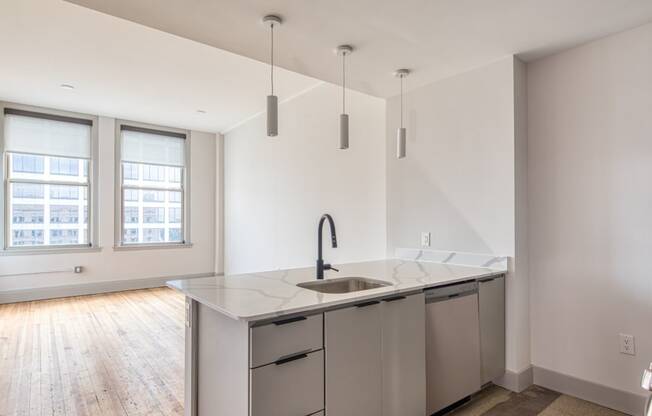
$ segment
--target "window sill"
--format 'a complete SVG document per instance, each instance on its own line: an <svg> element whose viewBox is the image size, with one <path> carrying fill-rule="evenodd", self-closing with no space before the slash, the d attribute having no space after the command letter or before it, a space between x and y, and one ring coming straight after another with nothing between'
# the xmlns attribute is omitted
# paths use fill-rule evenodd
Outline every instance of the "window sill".
<svg viewBox="0 0 652 416"><path fill-rule="evenodd" d="M65 254L88 253L99 252L103 249L100 247L59 247L47 248L12 248L0 250L0 256L15 256L38 255Z"/></svg>
<svg viewBox="0 0 652 416"><path fill-rule="evenodd" d="M194 244L190 243L167 243L165 244L140 244L126 245L114 246L113 249L115 251L131 251L148 250L171 249L179 249L192 248Z"/></svg>

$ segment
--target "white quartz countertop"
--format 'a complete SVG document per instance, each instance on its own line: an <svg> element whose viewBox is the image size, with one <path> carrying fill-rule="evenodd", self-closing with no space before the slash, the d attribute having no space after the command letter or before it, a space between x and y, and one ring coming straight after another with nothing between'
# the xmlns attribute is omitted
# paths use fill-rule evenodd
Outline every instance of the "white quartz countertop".
<svg viewBox="0 0 652 416"><path fill-rule="evenodd" d="M168 286L205 305L236 320L251 321L263 320L291 314L326 308L458 282L503 274L504 270L395 259L333 265L341 272L326 271L325 279L334 279L346 277L363 277L387 282L392 285L375 289L339 294L328 294L298 287L297 283L315 280L315 268L304 268L235 275L175 280L167 282Z"/></svg>

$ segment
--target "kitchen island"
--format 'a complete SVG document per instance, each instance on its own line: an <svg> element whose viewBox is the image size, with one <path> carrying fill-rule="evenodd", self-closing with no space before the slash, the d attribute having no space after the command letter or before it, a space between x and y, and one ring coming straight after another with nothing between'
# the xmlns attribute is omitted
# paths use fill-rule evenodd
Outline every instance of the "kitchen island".
<svg viewBox="0 0 652 416"><path fill-rule="evenodd" d="M354 277L387 284L381 287L344 293L325 293L298 285L315 280L315 268L307 268L171 281L167 284L186 295L186 415L271 416L344 415L426 415L426 320L424 290L463 283L490 282L505 274L504 270L458 266L438 263L390 259L339 265L340 272L327 271L326 280ZM502 341L504 349L504 296L498 308L502 311ZM478 361L480 363L482 331L478 326L478 341ZM484 306L475 302L478 315ZM503 291L505 279L499 279Z"/></svg>

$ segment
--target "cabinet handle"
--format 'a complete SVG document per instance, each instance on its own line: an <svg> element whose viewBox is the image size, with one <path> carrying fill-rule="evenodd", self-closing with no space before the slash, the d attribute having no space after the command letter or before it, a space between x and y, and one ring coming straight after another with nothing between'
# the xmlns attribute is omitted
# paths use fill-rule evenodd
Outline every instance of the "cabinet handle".
<svg viewBox="0 0 652 416"><path fill-rule="evenodd" d="M482 283L490 282L496 279L496 277L492 277L490 278L480 279L479 282Z"/></svg>
<svg viewBox="0 0 652 416"><path fill-rule="evenodd" d="M383 300L386 302L391 302L399 300L406 299L406 296L396 296L389 298Z"/></svg>
<svg viewBox="0 0 652 416"><path fill-rule="evenodd" d="M303 354L299 354L289 357L278 360L275 363L275 365L280 365L294 361L305 358L307 358L308 355L305 353L301 353Z"/></svg>
<svg viewBox="0 0 652 416"><path fill-rule="evenodd" d="M279 326L296 322L302 321L308 319L304 316L300 316L292 318L291 318L284 320L274 322L275 325Z"/></svg>
<svg viewBox="0 0 652 416"><path fill-rule="evenodd" d="M381 303L379 302L381 301L368 301L370 302L366 302L355 305L356 307L361 308L368 306L369 306Z"/></svg>

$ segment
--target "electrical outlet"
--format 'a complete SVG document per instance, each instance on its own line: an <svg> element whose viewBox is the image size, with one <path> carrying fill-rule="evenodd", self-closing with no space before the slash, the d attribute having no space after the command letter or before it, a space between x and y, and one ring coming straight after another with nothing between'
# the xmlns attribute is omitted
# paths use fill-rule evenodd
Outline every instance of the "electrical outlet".
<svg viewBox="0 0 652 416"><path fill-rule="evenodd" d="M636 355L635 343L635 339L633 335L625 334L620 333L620 352L623 354L632 355Z"/></svg>
<svg viewBox="0 0 652 416"><path fill-rule="evenodd" d="M421 246L424 248L430 247L430 232L422 232L421 235Z"/></svg>
<svg viewBox="0 0 652 416"><path fill-rule="evenodd" d="M83 271L83 267L81 266L74 266L74 273L82 273Z"/></svg>

